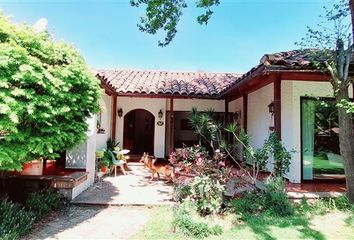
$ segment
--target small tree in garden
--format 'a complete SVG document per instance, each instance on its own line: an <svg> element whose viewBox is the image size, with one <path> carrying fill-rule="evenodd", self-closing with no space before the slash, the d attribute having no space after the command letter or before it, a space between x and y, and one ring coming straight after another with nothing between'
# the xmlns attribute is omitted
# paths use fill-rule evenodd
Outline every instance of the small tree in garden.
<svg viewBox="0 0 354 240"><path fill-rule="evenodd" d="M202 113L198 112L196 108L192 108L190 122L196 134L198 135L199 139L199 145L206 144L208 148L209 147L214 151L219 148L219 143L221 142L222 138L222 125L214 120L213 117L213 110L211 109L206 112Z"/></svg>
<svg viewBox="0 0 354 240"><path fill-rule="evenodd" d="M68 149L85 140L88 125L85 120L98 110L98 100L100 93L99 81L91 74L84 60L73 47L63 42L56 42L48 32L36 33L28 26L24 25L20 26L9 22L8 18L0 14L0 170L21 169L22 163L39 158L58 158L58 151Z"/></svg>
<svg viewBox="0 0 354 240"><path fill-rule="evenodd" d="M272 175L281 177L289 170L291 155L285 148L275 133L270 134L269 138L265 140L265 141L261 149L253 149L249 142L249 137L244 131L239 129L235 124L231 124L225 126L214 119L211 111L205 113L199 112L193 108L190 121L192 126L199 138L203 140L203 143L209 144L212 149L213 153L212 153L214 160L219 160L217 156L222 155L231 158L236 165L242 170L245 179L252 185L256 185L260 171L265 170L266 164L269 163L271 158L273 158L273 170ZM236 154L240 146L241 145L244 150L243 159L237 159ZM230 133L233 139L230 141L223 137L226 133Z"/></svg>
<svg viewBox="0 0 354 240"><path fill-rule="evenodd" d="M347 0L341 0L329 8L325 8L326 12L324 17L324 22L319 25L317 29L308 28L308 32L306 36L299 45L306 47L314 47L315 49L310 51L309 55L314 66L330 74L331 78L330 82L332 85L338 111L339 126L340 130L339 135L340 153L344 160L344 167L346 178L346 183L349 201L354 203L354 143L353 120L354 104L349 98L349 88L354 82L353 77L349 76L350 64L352 59L353 51L352 32L350 14L350 9Z"/></svg>

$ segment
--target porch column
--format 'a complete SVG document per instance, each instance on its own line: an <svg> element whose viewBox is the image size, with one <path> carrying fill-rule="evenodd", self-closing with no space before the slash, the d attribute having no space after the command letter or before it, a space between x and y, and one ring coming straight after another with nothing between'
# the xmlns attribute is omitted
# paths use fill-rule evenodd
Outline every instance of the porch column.
<svg viewBox="0 0 354 240"><path fill-rule="evenodd" d="M280 76L276 78L274 82L274 122L275 132L279 138L280 140L281 138L281 80Z"/></svg>
<svg viewBox="0 0 354 240"><path fill-rule="evenodd" d="M117 95L113 94L115 95L112 95L112 103L113 101L112 108L112 119L111 134L111 138L115 143L116 133L116 124L117 108Z"/></svg>
<svg viewBox="0 0 354 240"><path fill-rule="evenodd" d="M224 111L225 109L224 114L224 123L226 126L229 122L229 116L228 118L229 112L229 103L227 99L225 99L225 106Z"/></svg>
<svg viewBox="0 0 354 240"><path fill-rule="evenodd" d="M247 133L247 118L248 102L248 94L244 94L246 95L243 95L243 102L242 123L244 131Z"/></svg>
<svg viewBox="0 0 354 240"><path fill-rule="evenodd" d="M170 98L170 127L169 131L170 141L169 146L170 152L171 154L174 150L174 99L172 98Z"/></svg>

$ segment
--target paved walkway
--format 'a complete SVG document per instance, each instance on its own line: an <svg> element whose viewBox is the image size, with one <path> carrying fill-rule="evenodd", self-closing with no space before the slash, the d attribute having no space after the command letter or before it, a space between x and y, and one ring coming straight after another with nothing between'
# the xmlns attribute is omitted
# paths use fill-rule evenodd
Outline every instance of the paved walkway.
<svg viewBox="0 0 354 240"><path fill-rule="evenodd" d="M71 202L77 204L109 205L157 205L172 204L174 203L172 199L173 189L172 184L166 184L164 179L154 181L150 180L151 175L149 170L143 168L141 164L132 163L129 166L131 170L128 175L117 175L117 177L111 176L103 179L102 184L97 184L91 187L82 193Z"/></svg>
<svg viewBox="0 0 354 240"><path fill-rule="evenodd" d="M141 207L104 207L92 206L88 207L78 206L70 206L68 210L42 226L37 227L40 230L34 229L32 233L25 238L29 240L42 239L79 239L77 240L84 239L127 239L141 229L151 218L151 214L148 209Z"/></svg>

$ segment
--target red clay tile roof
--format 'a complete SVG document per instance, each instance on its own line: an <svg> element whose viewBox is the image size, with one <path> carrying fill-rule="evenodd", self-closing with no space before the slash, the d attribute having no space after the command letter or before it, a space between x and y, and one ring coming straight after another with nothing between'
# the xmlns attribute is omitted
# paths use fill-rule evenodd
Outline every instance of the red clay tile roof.
<svg viewBox="0 0 354 240"><path fill-rule="evenodd" d="M317 51L314 49L308 49L304 50L294 50L285 52L281 52L272 54L266 54L260 59L260 63L266 66L272 65L275 66L285 66L291 68L298 68L298 67L302 69L307 68L312 68L313 70L313 66L311 66L311 59L313 59L314 58Z"/></svg>
<svg viewBox="0 0 354 240"><path fill-rule="evenodd" d="M310 71L319 71L312 65L311 61L314 57L321 58L320 55L316 54L317 50L315 49L306 49L302 50L293 50L289 51L270 54L266 54L260 59L260 63L241 76L236 82L229 86L221 93L221 97L224 97L227 93L231 91L238 86L242 84L246 79L255 75L260 74L268 70L278 71L283 70L296 70L301 71L305 70ZM316 59L319 61L324 61L323 56L322 59Z"/></svg>
<svg viewBox="0 0 354 240"><path fill-rule="evenodd" d="M234 84L241 75L242 74L228 73L217 73L195 72L174 72L151 70L96 70L96 76L114 89L116 93L123 95L130 94L149 95L147 94L191 96L202 98L217 98L225 89Z"/></svg>
<svg viewBox="0 0 354 240"><path fill-rule="evenodd" d="M244 82L248 78L252 77L256 74L261 74L265 71L271 70L275 71L279 70L318 71L311 63L315 55L318 61L326 59L315 53L317 49L306 49L304 50L295 50L270 54L265 54L260 60L260 64L254 67L245 74L225 73L189 72L176 72L140 70L98 70L96 76L103 81L117 93L123 95L137 94L138 95L172 95L189 96L203 98L223 98L229 92ZM354 62L352 62L350 68L350 73L354 75Z"/></svg>

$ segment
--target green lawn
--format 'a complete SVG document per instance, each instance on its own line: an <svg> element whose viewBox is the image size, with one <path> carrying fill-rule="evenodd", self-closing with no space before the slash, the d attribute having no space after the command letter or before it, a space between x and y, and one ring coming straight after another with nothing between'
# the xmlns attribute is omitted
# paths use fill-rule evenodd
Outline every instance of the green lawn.
<svg viewBox="0 0 354 240"><path fill-rule="evenodd" d="M239 220L236 215L229 215L222 218L215 218L207 220L216 223L216 222L223 226L224 232L222 235L211 237L207 239L321 239L354 239L354 221L353 212L347 211L332 211L322 215L302 216L298 214L294 216L285 218L270 216L266 216L251 217L244 221ZM135 235L130 239L193 239L185 236L179 231L174 232L171 227L172 217L172 207L168 206L156 207L150 209L152 217L152 219Z"/></svg>

